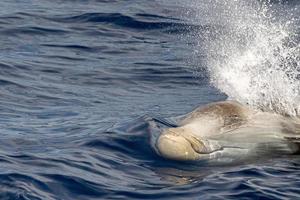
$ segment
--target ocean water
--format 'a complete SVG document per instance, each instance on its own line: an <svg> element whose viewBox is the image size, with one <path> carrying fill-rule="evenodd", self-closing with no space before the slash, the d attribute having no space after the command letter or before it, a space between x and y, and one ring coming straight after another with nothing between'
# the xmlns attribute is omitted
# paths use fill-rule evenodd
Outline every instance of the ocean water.
<svg viewBox="0 0 300 200"><path fill-rule="evenodd" d="M293 115L299 111L299 13L300 3L296 1L263 1L173 0L73 0L2 0L0 6L0 159L0 199L182 199L300 199L300 157L296 155L262 160L241 165L211 166L172 162L159 157L151 148L149 140L149 119L174 117L188 112L200 105L229 98L235 99L261 109Z"/></svg>

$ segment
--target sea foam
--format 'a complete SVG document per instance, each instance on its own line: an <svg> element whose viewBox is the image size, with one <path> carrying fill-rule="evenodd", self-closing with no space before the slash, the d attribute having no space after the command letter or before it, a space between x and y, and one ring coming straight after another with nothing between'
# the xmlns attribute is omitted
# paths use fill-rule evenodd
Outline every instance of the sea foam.
<svg viewBox="0 0 300 200"><path fill-rule="evenodd" d="M194 1L194 7L198 9L198 14L195 18L201 19L203 23L212 24L217 28L214 30L210 30L205 33L199 32L198 39L201 40L196 47L195 52L196 57L199 52L204 53L204 60L205 66L209 74L212 85L228 95L229 98L252 106L260 109L294 116L300 113L300 51L299 36L297 31L298 21L293 13L286 14L282 13L284 6L291 6L283 3L272 3L268 1L261 2L249 0L226 0L222 1L214 0L210 0L204 3Z"/></svg>

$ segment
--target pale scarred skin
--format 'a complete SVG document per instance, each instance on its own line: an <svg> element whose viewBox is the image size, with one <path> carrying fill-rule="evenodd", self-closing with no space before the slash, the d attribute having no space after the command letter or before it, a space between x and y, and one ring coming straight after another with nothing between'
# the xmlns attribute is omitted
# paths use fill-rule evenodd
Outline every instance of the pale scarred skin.
<svg viewBox="0 0 300 200"><path fill-rule="evenodd" d="M276 114L264 112L252 109L237 102L233 101L221 101L223 102L212 103L198 108L185 116L179 123L179 127L164 129L156 141L156 150L162 157L173 160L182 161L189 161L214 159L226 156L233 156L245 154L253 154L262 151L267 152L266 147L270 151L277 151L291 154L299 151L297 143L291 143L287 138L294 138L300 137L300 122L298 118L293 118Z"/></svg>

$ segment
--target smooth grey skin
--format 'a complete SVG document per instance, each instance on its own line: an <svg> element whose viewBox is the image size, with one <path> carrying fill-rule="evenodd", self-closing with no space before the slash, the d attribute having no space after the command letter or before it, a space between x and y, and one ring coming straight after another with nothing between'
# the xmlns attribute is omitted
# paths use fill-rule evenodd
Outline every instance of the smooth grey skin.
<svg viewBox="0 0 300 200"><path fill-rule="evenodd" d="M160 135L155 140L155 149L158 154L164 158L179 161L186 161L209 160L232 162L233 161L246 159L252 157L259 157L263 155L271 155L293 154L299 151L298 139L300 138L300 122L299 118L286 116L252 109L235 101L223 101L205 105L198 108L184 116L178 123L179 127L164 129Z"/></svg>

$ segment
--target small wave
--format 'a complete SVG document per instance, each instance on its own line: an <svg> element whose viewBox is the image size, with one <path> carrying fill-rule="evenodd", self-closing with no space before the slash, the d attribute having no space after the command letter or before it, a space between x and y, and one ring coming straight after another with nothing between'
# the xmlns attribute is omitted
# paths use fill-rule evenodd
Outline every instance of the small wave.
<svg viewBox="0 0 300 200"><path fill-rule="evenodd" d="M13 35L23 34L38 35L60 35L68 33L68 31L60 29L51 28L43 27L19 27L15 28L10 28L2 30L1 29L2 34Z"/></svg>
<svg viewBox="0 0 300 200"><path fill-rule="evenodd" d="M163 30L170 33L179 33L194 29L201 29L201 26L197 25L187 24L179 22L173 22L174 20L177 21L177 19L175 19L154 15L138 14L132 17L118 13L84 13L84 14L72 16L72 17L66 16L68 17L62 17L58 16L54 18L49 18L52 20L57 22L68 23L101 23L110 24L121 27L142 30ZM143 17L143 20L138 18Z"/></svg>

